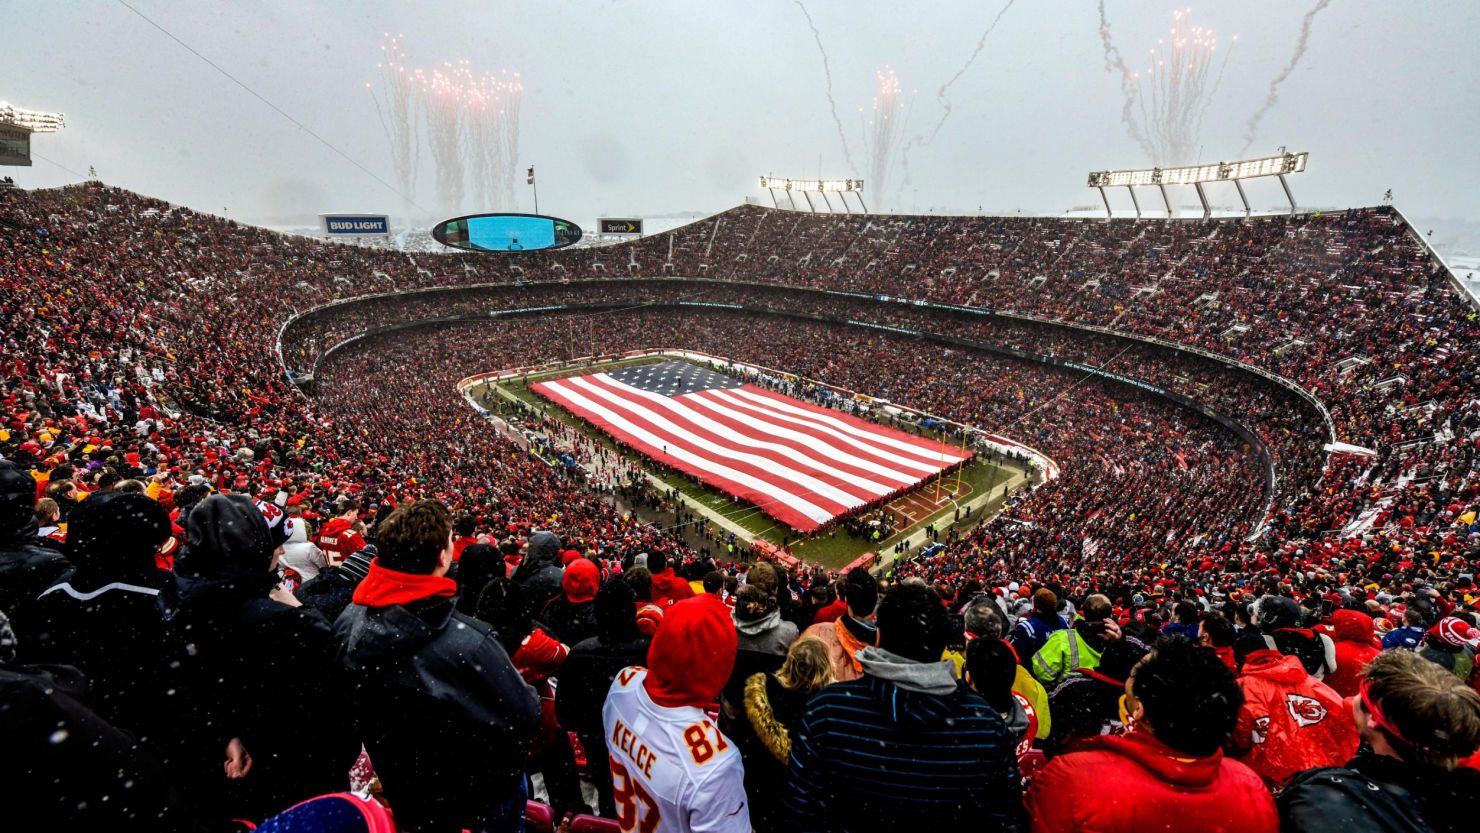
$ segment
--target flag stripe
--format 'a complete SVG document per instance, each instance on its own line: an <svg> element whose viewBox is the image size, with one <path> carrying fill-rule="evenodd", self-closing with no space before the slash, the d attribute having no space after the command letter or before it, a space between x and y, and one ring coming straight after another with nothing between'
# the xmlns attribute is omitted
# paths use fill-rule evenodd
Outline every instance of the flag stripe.
<svg viewBox="0 0 1480 833"><path fill-rule="evenodd" d="M850 491L870 499L894 490L873 478L884 477L906 485L911 479L896 474L885 467L835 449L822 436L795 431L717 406L702 396L702 392L675 397L668 397L636 389L597 374L590 377L592 382L627 392L671 411L687 425L765 455L774 462L837 478L848 485ZM824 465L815 458L819 453L834 461L831 465Z"/></svg>
<svg viewBox="0 0 1480 833"><path fill-rule="evenodd" d="M751 412L743 403L733 403L717 396L718 391L710 390L691 394L685 398L713 413L716 417L741 426L748 431L762 431L789 442L804 451L824 455L838 464L857 469L862 476L903 486L917 482L918 475L898 471L897 467L864 446L853 446L842 441L836 434L810 424L789 424L774 417Z"/></svg>
<svg viewBox="0 0 1480 833"><path fill-rule="evenodd" d="M539 387L560 401L569 403L583 416L608 428L620 439L664 463L720 485L730 492L753 502L775 517L783 512L790 517L782 518L798 528L815 528L838 514L820 507L800 495L718 461L706 458L674 443L665 443L663 439L561 382L542 383Z"/></svg>
<svg viewBox="0 0 1480 833"><path fill-rule="evenodd" d="M747 385L730 388L709 387L676 395L640 380L642 388L604 373L534 383L532 389L600 428L621 443L755 505L761 511L801 531L810 531L866 505L882 502L972 455L847 415Z"/></svg>
<svg viewBox="0 0 1480 833"><path fill-rule="evenodd" d="M771 421L814 429L829 434L838 442L851 446L859 451L876 456L895 468L915 472L917 477L929 475L941 467L912 457L879 447L862 439L839 432L826 423L771 407L765 402L756 402L733 396L734 391L710 391L709 393L729 403L738 409L758 414Z"/></svg>
<svg viewBox="0 0 1480 833"><path fill-rule="evenodd" d="M803 402L747 385L733 392L781 412L806 417L855 437L859 437L880 445L917 456L934 464L942 462L949 464L965 458L948 445L942 450L939 443L925 438L919 438L897 431L880 431L870 424L860 422L861 427L856 427L845 420L840 413L824 407Z"/></svg>
<svg viewBox="0 0 1480 833"><path fill-rule="evenodd" d="M662 406L646 401L649 396L667 402L668 397L639 390L608 378L599 384L586 376L567 380L587 395L603 400L608 406L622 409L630 419L667 440L671 440L712 459L721 459L731 466L764 477L768 476L788 481L805 493L832 504L844 511L863 504L876 495L854 496L830 483L794 468L789 468L781 461L747 451L734 444L722 444L701 429L685 422L679 415L662 413L655 409Z"/></svg>

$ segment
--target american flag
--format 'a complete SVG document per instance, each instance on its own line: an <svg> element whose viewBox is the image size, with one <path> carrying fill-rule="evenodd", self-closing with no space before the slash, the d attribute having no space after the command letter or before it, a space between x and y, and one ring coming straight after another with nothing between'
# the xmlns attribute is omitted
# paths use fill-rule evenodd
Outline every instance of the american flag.
<svg viewBox="0 0 1480 833"><path fill-rule="evenodd" d="M671 361L536 383L532 388L624 444L659 462L695 476L707 484L752 503L763 512L799 531L812 531L837 518L909 490L939 472L970 459L971 453L769 391L687 362Z"/></svg>

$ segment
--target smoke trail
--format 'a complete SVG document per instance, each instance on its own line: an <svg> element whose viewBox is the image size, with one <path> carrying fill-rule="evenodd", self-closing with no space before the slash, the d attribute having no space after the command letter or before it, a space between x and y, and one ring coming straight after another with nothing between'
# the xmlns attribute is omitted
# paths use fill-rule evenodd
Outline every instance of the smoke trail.
<svg viewBox="0 0 1480 833"><path fill-rule="evenodd" d="M1329 5L1332 0L1317 0L1315 6L1304 16L1298 40L1294 52L1282 72L1271 81L1266 100L1250 119L1247 126L1245 136L1245 144L1239 154L1246 152L1256 139L1259 125L1263 118L1275 105L1278 99L1278 88L1291 74L1303 57L1307 49L1309 37L1314 17Z"/></svg>
<svg viewBox="0 0 1480 833"><path fill-rule="evenodd" d="M839 117L836 103L833 93L833 87L828 56L821 40L819 32L810 14L800 0L794 1L805 17L814 37L822 60L826 83L826 94L830 107L832 118L835 124L849 170L856 175L858 170L853 160L842 123Z"/></svg>
<svg viewBox="0 0 1480 833"><path fill-rule="evenodd" d="M942 115L925 144L931 143L938 134L951 113L951 106L949 101L946 97L946 93L968 70L983 50L987 39L1005 14L1014 4L1015 0L1008 0L982 34L973 52L962 66L937 92L937 98L943 108Z"/></svg>
<svg viewBox="0 0 1480 833"><path fill-rule="evenodd" d="M896 203L905 186L912 183L909 167L909 155L912 147L929 145L936 137L951 114L952 107L945 93L966 73L983 50L987 39L1007 12L1014 4L1016 0L1007 0L980 37L975 49L957 72L937 90L937 99L943 109L942 115L926 140L922 135L917 135L902 147L900 162L903 175L896 192Z"/></svg>
<svg viewBox="0 0 1480 833"><path fill-rule="evenodd" d="M1114 46L1106 13L1104 0L1099 0L1098 7L1100 22L1099 30L1104 54L1106 71L1119 71L1124 100L1122 109L1121 118L1129 136L1135 141L1149 157L1155 157L1156 151L1137 124L1134 113L1137 102L1139 98L1135 75L1127 66L1118 48Z"/></svg>

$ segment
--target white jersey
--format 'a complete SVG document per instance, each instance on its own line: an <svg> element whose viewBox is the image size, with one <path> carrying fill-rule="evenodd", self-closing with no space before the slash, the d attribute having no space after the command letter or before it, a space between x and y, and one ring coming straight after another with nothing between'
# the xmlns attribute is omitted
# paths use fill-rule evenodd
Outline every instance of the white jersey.
<svg viewBox="0 0 1480 833"><path fill-rule="evenodd" d="M662 707L652 702L643 685L648 670L641 667L628 667L617 674L602 710L619 824L624 833L696 833L719 830L723 833L752 833L740 752L703 710L695 707Z"/></svg>

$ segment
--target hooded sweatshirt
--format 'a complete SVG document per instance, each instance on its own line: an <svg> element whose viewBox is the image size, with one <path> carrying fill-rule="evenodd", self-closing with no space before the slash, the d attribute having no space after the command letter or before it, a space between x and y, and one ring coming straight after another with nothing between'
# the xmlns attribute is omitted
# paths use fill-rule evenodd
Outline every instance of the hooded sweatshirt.
<svg viewBox="0 0 1480 833"><path fill-rule="evenodd" d="M1342 609L1335 611L1332 617L1332 636L1335 647L1336 669L1322 680L1344 698L1357 695L1361 680L1361 675L1367 664L1381 652L1381 647L1374 635L1373 618L1358 611Z"/></svg>
<svg viewBox="0 0 1480 833"><path fill-rule="evenodd" d="M1308 673L1298 657L1267 649L1250 654L1244 663L1243 674L1238 680L1245 697L1229 744L1253 770L1272 783L1283 784L1296 772L1316 767L1340 765L1357 751L1358 735L1352 714L1340 695Z"/></svg>
<svg viewBox="0 0 1480 833"><path fill-rule="evenodd" d="M861 678L828 686L809 701L794 734L785 800L793 831L931 830L998 829L1018 820L1020 790L1014 740L1000 715L981 697L956 681L950 661L918 662L875 647L866 647L858 653L864 672Z"/></svg>
<svg viewBox="0 0 1480 833"><path fill-rule="evenodd" d="M1189 757L1164 745L1146 731L1135 731L1122 736L1087 740L1083 750L1054 758L1034 780L1026 799L1034 833L1070 833L1075 830L1108 833L1155 830L1159 833L1203 833L1207 831L1237 831L1241 833L1277 833L1278 819L1272 797L1258 776L1242 763L1224 758L1221 750L1207 757Z"/></svg>

